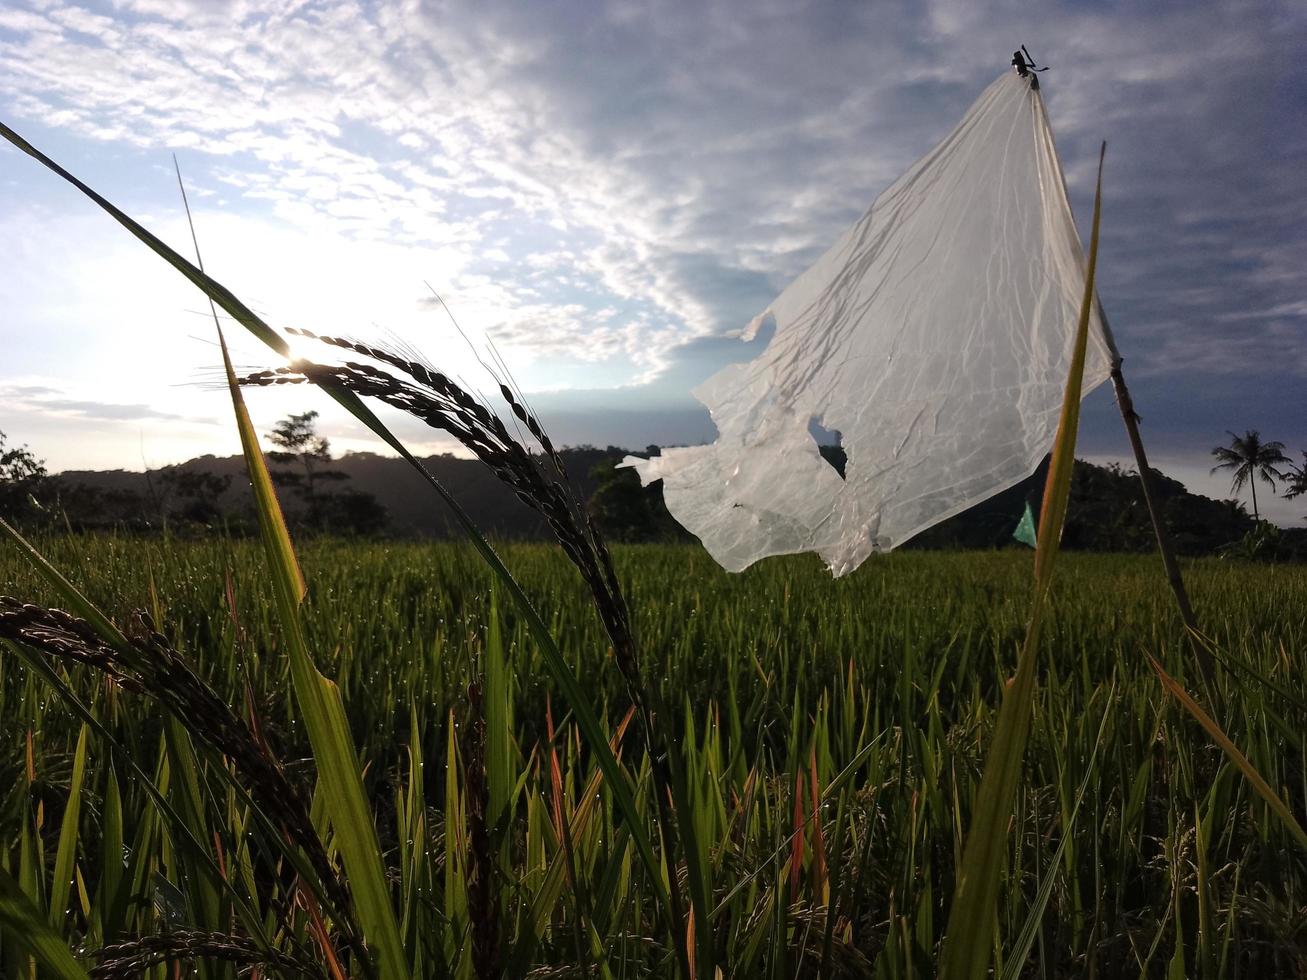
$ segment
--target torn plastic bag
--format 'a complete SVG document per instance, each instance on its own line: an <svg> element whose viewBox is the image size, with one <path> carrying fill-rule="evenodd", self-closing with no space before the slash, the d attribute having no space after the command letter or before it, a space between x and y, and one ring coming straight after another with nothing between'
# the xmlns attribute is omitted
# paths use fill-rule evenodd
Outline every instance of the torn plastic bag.
<svg viewBox="0 0 1307 980"><path fill-rule="evenodd" d="M820 553L835 576L846 574L875 552L888 550L1030 475L1054 440L1084 284L1084 259L1043 103L1030 78L1007 72L988 87L951 133L880 196L868 211L829 251L787 288L744 332L745 340L774 323L771 339L757 359L725 368L693 392L708 407L719 434L710 445L668 449L650 460L626 457L646 485L661 479L668 509L727 570L738 571L766 556L809 551ZM1084 380L1086 394L1107 378L1116 350L1096 302ZM813 429L836 430L846 457L843 476L821 454Z"/></svg>

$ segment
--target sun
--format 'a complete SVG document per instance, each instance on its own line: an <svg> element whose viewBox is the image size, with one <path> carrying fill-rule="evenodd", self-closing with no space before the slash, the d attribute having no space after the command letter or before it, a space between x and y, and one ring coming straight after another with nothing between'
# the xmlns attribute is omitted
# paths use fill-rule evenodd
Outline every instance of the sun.
<svg viewBox="0 0 1307 980"><path fill-rule="evenodd" d="M308 338L296 336L291 334L283 334L288 346L288 350L286 356L288 364L301 360L318 361L322 359L323 345Z"/></svg>

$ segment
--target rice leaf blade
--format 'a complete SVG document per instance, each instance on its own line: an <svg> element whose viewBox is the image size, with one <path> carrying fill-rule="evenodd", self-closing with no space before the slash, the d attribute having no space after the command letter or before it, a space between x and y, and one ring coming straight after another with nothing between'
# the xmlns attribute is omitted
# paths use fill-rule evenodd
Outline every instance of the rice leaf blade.
<svg viewBox="0 0 1307 980"><path fill-rule="evenodd" d="M1036 896L1013 948L1009 953L1003 965L1002 980L1018 980L1028 958L1056 882L1063 855L1072 836L1079 810L1092 777L1096 774L1095 766L1107 727L1113 692L1107 696L1109 711L1105 711L1082 779L1078 787L1071 812L1062 830L1061 840L1050 859Z"/></svg>
<svg viewBox="0 0 1307 980"><path fill-rule="evenodd" d="M339 848L347 873L360 924L383 980L402 980L407 974L407 962L382 863L380 843L364 789L357 756L338 687L318 671L311 658L301 627L299 605L305 594L305 585L255 432L236 381L225 339L218 333L245 460L255 494L257 516L274 581L278 616L287 647L294 689L311 744Z"/></svg>
<svg viewBox="0 0 1307 980"><path fill-rule="evenodd" d="M958 871L956 888L943 945L940 976L945 980L980 980L988 972L994 950L995 910L1007 847L1008 829L1030 726L1035 685L1036 656L1044 611L1066 514L1073 464L1094 287L1101 214L1101 188L1104 145L1100 158L1083 297L1057 434L1053 448L1041 514L1035 560L1034 599L1015 677L1005 692L977 794L972 823Z"/></svg>
<svg viewBox="0 0 1307 980"><path fill-rule="evenodd" d="M1307 850L1307 834L1288 807L1251 762L1235 745L1222 728L1175 679L1170 676L1156 659L1150 657L1150 662L1163 687L1204 729L1212 739L1239 769L1253 788L1301 846Z"/></svg>
<svg viewBox="0 0 1307 980"><path fill-rule="evenodd" d="M44 970L59 980L88 980L88 974L73 956L67 944L54 930L41 914L37 907L8 873L0 868L0 929L8 940L36 960Z"/></svg>
<svg viewBox="0 0 1307 980"><path fill-rule="evenodd" d="M59 929L65 919L77 848L82 789L86 767L88 726L83 722L74 753L68 801L62 818L50 893L49 916L51 928Z"/></svg>

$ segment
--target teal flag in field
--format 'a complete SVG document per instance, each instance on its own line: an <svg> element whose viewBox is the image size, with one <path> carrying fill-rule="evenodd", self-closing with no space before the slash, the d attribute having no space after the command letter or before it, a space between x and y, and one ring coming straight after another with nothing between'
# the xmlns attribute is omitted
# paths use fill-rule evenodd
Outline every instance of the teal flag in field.
<svg viewBox="0 0 1307 980"><path fill-rule="evenodd" d="M1036 547L1036 528L1033 510L1027 501L1024 513L1013 534L1014 539L1032 548Z"/></svg>

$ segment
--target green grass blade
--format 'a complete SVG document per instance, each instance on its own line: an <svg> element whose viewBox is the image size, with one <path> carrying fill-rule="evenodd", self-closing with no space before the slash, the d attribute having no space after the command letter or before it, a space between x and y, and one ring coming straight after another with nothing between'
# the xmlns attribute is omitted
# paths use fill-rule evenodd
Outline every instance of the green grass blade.
<svg viewBox="0 0 1307 980"><path fill-rule="evenodd" d="M1005 693L977 795L943 945L940 976L946 980L981 980L989 969L994 947L995 910L1007 847L1008 829L1030 725L1035 679L1036 656L1044 608L1065 519L1075 447L1094 288L1101 210L1102 156L1101 152L1083 297L1063 404L1046 484L1036 551L1034 600L1016 675Z"/></svg>
<svg viewBox="0 0 1307 980"><path fill-rule="evenodd" d="M270 569L273 575L279 602L293 610L297 610L307 591L305 580L292 544L284 517L253 426L239 389L223 334L219 328L219 339L243 450L255 500L255 508ZM298 613L293 620L298 624ZM292 632L299 633L298 627Z"/></svg>
<svg viewBox="0 0 1307 980"><path fill-rule="evenodd" d="M55 590L69 605L71 611L89 623L100 637L124 653L134 657L134 651L118 628L31 544L12 526L0 517L0 532L14 543L31 565Z"/></svg>
<svg viewBox="0 0 1307 980"><path fill-rule="evenodd" d="M195 838L188 825L166 798L166 787L162 788L135 760L132 754L118 742L99 719L41 656L10 640L2 640L0 644L14 653L25 666L47 683L72 710L126 766L133 777L133 783L144 791L165 823L175 845L193 859L210 881L223 888L230 898L251 938L264 950L270 950L271 946L247 897L236 890L227 877L223 875L205 845ZM133 895L141 894L144 888L134 885L129 888Z"/></svg>
<svg viewBox="0 0 1307 980"><path fill-rule="evenodd" d="M492 591L490 613L483 660L484 676L485 761L488 803L487 821L499 871L504 880L511 880L512 876L509 848L510 838L508 827L513 810L514 792L517 780L513 757L513 689L511 668L501 626L496 597Z"/></svg>
<svg viewBox="0 0 1307 980"><path fill-rule="evenodd" d="M54 875L50 890L49 913L50 925L57 930L62 926L65 917L77 848L82 789L86 766L88 726L83 722L75 749L67 804L62 818L54 868Z"/></svg>
<svg viewBox="0 0 1307 980"><path fill-rule="evenodd" d="M126 900L121 887L124 880L124 825L121 795L116 771L111 762L106 773L102 807L101 878L95 902L101 943L108 945L114 942L122 932L125 924Z"/></svg>
<svg viewBox="0 0 1307 980"><path fill-rule="evenodd" d="M201 785L201 766L189 733L176 715L169 717L164 727L165 745L173 778L168 789L175 807L196 840L208 841L213 839L215 828L211 826ZM191 860L183 856L182 864L191 882L187 896L193 921L201 928L217 932L222 926L221 902L218 889Z"/></svg>
<svg viewBox="0 0 1307 980"><path fill-rule="evenodd" d="M320 673L311 659L301 627L299 605L306 591L303 579L253 426L241 396L224 338L219 330L220 344L245 459L254 493L259 526L272 572L279 620L287 646L293 685L313 752L335 834L335 842L343 859L361 928L383 980L402 980L408 973L397 920L386 881L380 843L364 789L359 764L338 686Z"/></svg>
<svg viewBox="0 0 1307 980"><path fill-rule="evenodd" d="M1087 352L1089 325L1094 302L1094 291L1101 211L1102 170L1105 147L1101 148L1084 290L1073 354L1041 509L1035 561L1035 576L1038 590L1045 595L1051 583L1053 567L1058 552L1067 509L1082 396L1084 370Z"/></svg>
<svg viewBox="0 0 1307 980"><path fill-rule="evenodd" d="M1194 718L1240 770L1253 788L1264 800L1299 844L1307 850L1307 834L1284 802L1249 760L1234 744L1222 728L1177 681L1170 677L1158 661L1150 657L1150 661L1164 688Z"/></svg>
<svg viewBox="0 0 1307 980"><path fill-rule="evenodd" d="M1049 860L1047 869L1023 926L1003 965L1001 980L1018 980L1028 958L1053 890L1066 847L1072 836L1079 810L1091 779L1096 773L1096 763L1113 704L1114 690L1109 692L1107 699L1108 707L1105 711L1089 758L1086 764L1085 773L1078 787L1071 813L1062 829L1062 836L1057 848Z"/></svg>
<svg viewBox="0 0 1307 980"><path fill-rule="evenodd" d="M447 720L445 771L443 902L444 918L448 925L444 948L447 965L457 976L467 931L467 876L465 861L469 849L468 845L459 775L457 728L452 710Z"/></svg>
<svg viewBox="0 0 1307 980"><path fill-rule="evenodd" d="M696 807L690 796L684 760L678 757L679 748L671 747L668 754L668 766L681 848L685 860L691 904L689 926L694 930L694 971L696 975L714 976L716 968L714 933L711 927L712 902L711 865L707 852L708 844L697 831L695 825Z"/></svg>
<svg viewBox="0 0 1307 980"><path fill-rule="evenodd" d="M62 980L88 980L88 974L76 961L66 943L41 915L39 910L9 874L0 869L0 927L9 941L35 959L45 972Z"/></svg>

